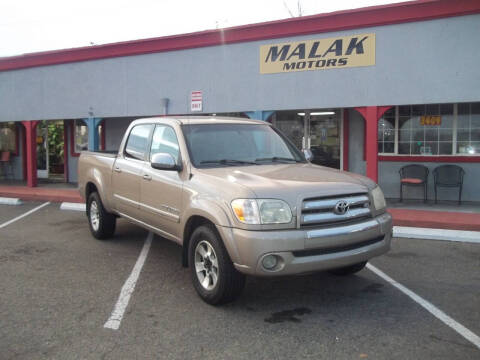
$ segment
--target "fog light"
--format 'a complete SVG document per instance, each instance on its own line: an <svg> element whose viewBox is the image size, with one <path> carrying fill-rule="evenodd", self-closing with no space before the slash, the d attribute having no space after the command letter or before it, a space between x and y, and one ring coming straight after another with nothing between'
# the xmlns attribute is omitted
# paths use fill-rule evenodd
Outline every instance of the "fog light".
<svg viewBox="0 0 480 360"><path fill-rule="evenodd" d="M264 257L262 261L263 267L268 270L271 270L277 266L278 260L276 256L274 255L268 255Z"/></svg>

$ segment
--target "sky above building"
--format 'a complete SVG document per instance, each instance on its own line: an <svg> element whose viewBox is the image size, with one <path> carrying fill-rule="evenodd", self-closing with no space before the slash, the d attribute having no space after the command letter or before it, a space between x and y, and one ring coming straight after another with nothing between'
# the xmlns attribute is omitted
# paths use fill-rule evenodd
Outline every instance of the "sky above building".
<svg viewBox="0 0 480 360"><path fill-rule="evenodd" d="M1 0L0 5L0 56L10 56L34 52L94 45L123 41L172 35L281 19L301 15L305 16L342 10L399 2L394 0L335 0L331 1L321 0L207 0L201 1L183 0L65 0Z"/></svg>

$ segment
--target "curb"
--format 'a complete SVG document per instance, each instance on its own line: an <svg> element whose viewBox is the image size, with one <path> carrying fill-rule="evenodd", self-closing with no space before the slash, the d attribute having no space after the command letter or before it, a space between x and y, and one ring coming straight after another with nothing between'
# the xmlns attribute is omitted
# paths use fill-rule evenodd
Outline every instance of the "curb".
<svg viewBox="0 0 480 360"><path fill-rule="evenodd" d="M480 244L480 232L476 231L450 230L445 229L423 228L411 227L397 226L393 226L393 237L402 238L418 239L431 240L448 241L459 242L476 243Z"/></svg>
<svg viewBox="0 0 480 360"><path fill-rule="evenodd" d="M20 205L24 203L18 198L12 198L4 197L0 197L0 204L3 205Z"/></svg>
<svg viewBox="0 0 480 360"><path fill-rule="evenodd" d="M64 210L79 211L85 212L86 211L86 207L85 203L78 203L66 202L62 202L60 206L60 210Z"/></svg>

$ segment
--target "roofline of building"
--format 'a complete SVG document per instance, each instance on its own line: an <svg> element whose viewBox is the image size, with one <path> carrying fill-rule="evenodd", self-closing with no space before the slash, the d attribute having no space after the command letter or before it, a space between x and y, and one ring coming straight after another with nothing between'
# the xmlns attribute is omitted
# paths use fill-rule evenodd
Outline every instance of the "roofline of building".
<svg viewBox="0 0 480 360"><path fill-rule="evenodd" d="M310 34L331 32L345 30L429 20L480 13L480 0L418 0L399 3L375 6L280 20L198 32L154 38L129 41L75 48L32 53L16 56L0 58L0 71L12 70L42 66L119 57L213 46Z"/></svg>

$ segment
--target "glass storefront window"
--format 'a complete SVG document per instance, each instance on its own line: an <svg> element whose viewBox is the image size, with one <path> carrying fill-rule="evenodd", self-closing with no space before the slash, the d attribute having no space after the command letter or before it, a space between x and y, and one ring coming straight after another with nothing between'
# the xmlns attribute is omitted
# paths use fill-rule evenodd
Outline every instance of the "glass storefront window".
<svg viewBox="0 0 480 360"><path fill-rule="evenodd" d="M298 149L302 149L303 147L302 140L304 136L304 116L299 115L297 111L277 111L276 114L276 119L275 126L293 142Z"/></svg>
<svg viewBox="0 0 480 360"><path fill-rule="evenodd" d="M17 149L17 135L16 131L17 131L15 123L11 122L6 123L0 123L0 151L8 151L12 153L16 153Z"/></svg>
<svg viewBox="0 0 480 360"><path fill-rule="evenodd" d="M464 154L471 155L480 154L480 103L468 103L466 104L459 104L458 107L457 134L457 148L456 150L458 154Z"/></svg>
<svg viewBox="0 0 480 360"><path fill-rule="evenodd" d="M378 153L383 154L394 154L419 156L450 155L475 155L480 153L480 103L411 105L399 106L391 109L380 119L378 127Z"/></svg>
<svg viewBox="0 0 480 360"><path fill-rule="evenodd" d="M310 149L313 155L312 163L325 166L340 169L340 131L341 133L340 124L341 112L338 110L311 110L309 118L309 127Z"/></svg>
<svg viewBox="0 0 480 360"><path fill-rule="evenodd" d="M88 128L84 121L75 118L74 123L74 152L78 154L82 151L88 150ZM105 130L105 122L102 122L98 127L98 135L99 139L103 139L105 135L103 133ZM105 150L104 145L101 140L100 143L100 150Z"/></svg>
<svg viewBox="0 0 480 360"><path fill-rule="evenodd" d="M86 124L81 120L75 120L74 125L74 143L75 153L79 153L82 151L88 150L88 128Z"/></svg>
<svg viewBox="0 0 480 360"><path fill-rule="evenodd" d="M393 109L389 109L379 121L378 126L378 153L394 153L395 149L395 108L391 108Z"/></svg>

